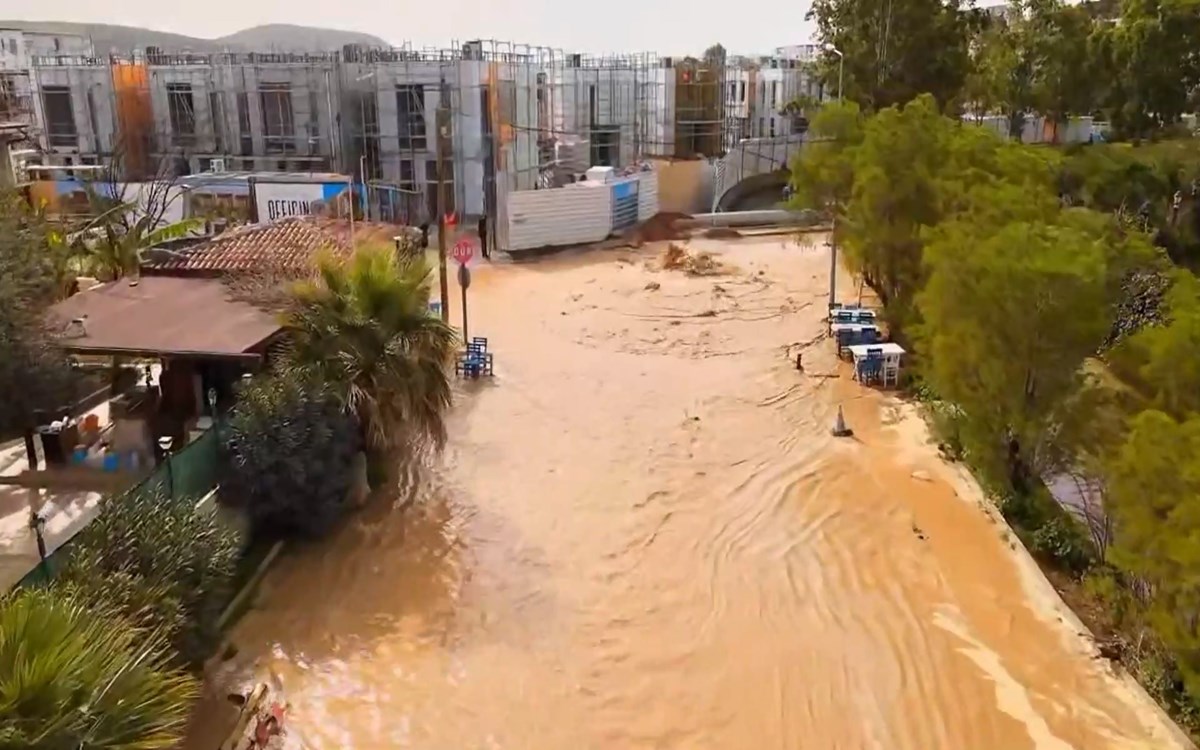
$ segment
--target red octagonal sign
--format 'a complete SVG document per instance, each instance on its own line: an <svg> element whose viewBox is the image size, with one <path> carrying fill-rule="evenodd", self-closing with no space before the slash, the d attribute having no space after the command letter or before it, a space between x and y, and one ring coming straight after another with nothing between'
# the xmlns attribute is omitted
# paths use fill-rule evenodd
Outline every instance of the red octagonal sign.
<svg viewBox="0 0 1200 750"><path fill-rule="evenodd" d="M462 238L455 243L452 250L452 256L459 264L464 265L468 263L474 255L475 249L475 244L473 240L469 238Z"/></svg>

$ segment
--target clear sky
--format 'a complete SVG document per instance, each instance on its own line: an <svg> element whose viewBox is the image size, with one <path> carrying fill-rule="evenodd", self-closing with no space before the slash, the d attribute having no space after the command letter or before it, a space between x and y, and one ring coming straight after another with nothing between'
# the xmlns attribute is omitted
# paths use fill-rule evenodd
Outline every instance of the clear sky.
<svg viewBox="0 0 1200 750"><path fill-rule="evenodd" d="M262 23L288 23L368 32L395 44L410 41L417 45L448 45L451 40L487 38L597 53L649 51L664 54L696 53L719 41L733 54L765 53L784 45L808 42L813 28L804 19L809 0L756 0L750 7L734 0L594 0L590 2L538 0L432 0L427 2L381 3L344 0L204 0L183 3L169 0L0 0L0 18L131 25L210 38Z"/></svg>

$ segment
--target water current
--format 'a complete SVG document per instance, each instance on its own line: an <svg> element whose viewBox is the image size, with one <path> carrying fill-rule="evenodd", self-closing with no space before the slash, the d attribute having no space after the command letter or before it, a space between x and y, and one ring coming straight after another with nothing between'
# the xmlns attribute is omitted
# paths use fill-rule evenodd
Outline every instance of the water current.
<svg viewBox="0 0 1200 750"><path fill-rule="evenodd" d="M771 237L689 245L721 254L726 272L700 276L660 268L661 246L476 268L471 293L471 335L487 336L496 358L495 379L463 385L449 419L450 443L436 465L406 477L413 503L375 502L326 543L290 551L269 575L259 601L233 634L239 653L222 680L266 679L290 702L287 745L311 748L726 749L1038 750L1171 747L1174 741L1159 714L1104 663L961 471L940 461L913 409L892 396L856 386L823 337L829 251ZM856 437L838 440L828 432L840 403ZM802 350L805 373L793 367Z"/></svg>

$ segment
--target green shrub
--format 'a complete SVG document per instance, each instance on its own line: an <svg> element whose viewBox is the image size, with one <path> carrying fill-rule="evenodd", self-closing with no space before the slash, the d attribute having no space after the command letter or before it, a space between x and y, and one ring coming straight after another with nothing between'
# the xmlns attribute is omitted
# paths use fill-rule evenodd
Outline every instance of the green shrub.
<svg viewBox="0 0 1200 750"><path fill-rule="evenodd" d="M175 747L181 737L198 691L194 679L170 667L170 651L162 636L130 627L127 621L98 612L61 592L42 589L23 589L0 602L0 750L70 748L154 749Z"/></svg>
<svg viewBox="0 0 1200 750"><path fill-rule="evenodd" d="M253 380L243 388L225 431L224 461L225 469L218 499L224 505L245 511L256 535L262 537L292 536L315 537L328 533L345 511L353 480L353 463L362 443L357 425L328 387L292 373L271 375Z"/></svg>
<svg viewBox="0 0 1200 750"><path fill-rule="evenodd" d="M229 600L242 544L239 534L221 522L213 512L197 512L194 499L171 499L158 488L140 488L102 500L99 516L80 533L70 547L67 565L55 584L93 606L117 611L135 624L164 632L184 663L197 664L209 655L219 639L217 620Z"/></svg>
<svg viewBox="0 0 1200 750"><path fill-rule="evenodd" d="M1070 573L1078 575L1083 573L1091 563L1093 555L1089 542L1080 525L1064 513L1050 517L1048 521L1033 531L1032 538L1032 551L1056 563Z"/></svg>

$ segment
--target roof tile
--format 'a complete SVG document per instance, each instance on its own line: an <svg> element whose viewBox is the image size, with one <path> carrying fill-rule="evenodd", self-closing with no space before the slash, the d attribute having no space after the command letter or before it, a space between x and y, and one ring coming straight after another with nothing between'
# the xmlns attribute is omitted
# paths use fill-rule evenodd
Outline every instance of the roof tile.
<svg viewBox="0 0 1200 750"><path fill-rule="evenodd" d="M349 225L345 220L298 217L267 224L255 224L232 229L211 240L181 250L179 257L147 263L144 268L155 275L204 276L253 271L265 268L305 271L319 251L327 249L344 256L350 252ZM354 222L354 236L357 243L388 241L403 231L404 227L376 222Z"/></svg>

